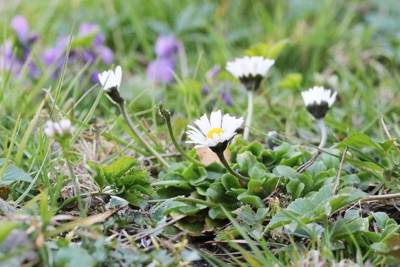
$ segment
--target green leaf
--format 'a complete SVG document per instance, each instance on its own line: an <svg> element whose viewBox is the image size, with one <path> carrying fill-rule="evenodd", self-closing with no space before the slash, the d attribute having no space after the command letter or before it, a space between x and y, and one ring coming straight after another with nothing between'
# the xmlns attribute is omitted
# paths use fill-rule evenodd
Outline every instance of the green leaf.
<svg viewBox="0 0 400 267"><path fill-rule="evenodd" d="M278 87L281 88L296 89L300 88L303 78L302 74L300 73L289 73L289 74L285 76L283 80L278 83Z"/></svg>
<svg viewBox="0 0 400 267"><path fill-rule="evenodd" d="M271 194L276 188L278 184L279 178L277 176L273 176L271 177L267 177L265 182L264 183L263 187L264 189L264 194L267 195Z"/></svg>
<svg viewBox="0 0 400 267"><path fill-rule="evenodd" d="M260 158L262 156L264 149L263 145L259 142L255 141L247 145L242 147L239 151L239 155L240 154L247 151L251 153L257 157L258 158Z"/></svg>
<svg viewBox="0 0 400 267"><path fill-rule="evenodd" d="M95 36L96 38L97 32L94 32L90 34L82 37L75 38L71 43L71 48L84 47L91 47L93 43Z"/></svg>
<svg viewBox="0 0 400 267"><path fill-rule="evenodd" d="M297 179L299 175L296 170L288 166L279 165L274 168L273 173L277 175L278 176L282 176L287 178L291 180L293 179Z"/></svg>
<svg viewBox="0 0 400 267"><path fill-rule="evenodd" d="M221 181L225 189L229 191L235 188L239 188L241 187L238 178L228 173L222 176Z"/></svg>
<svg viewBox="0 0 400 267"><path fill-rule="evenodd" d="M259 162L258 162L252 166L249 172L249 175L251 179L256 180L263 180L263 179L266 175L270 173L270 172L265 166L265 165Z"/></svg>
<svg viewBox="0 0 400 267"><path fill-rule="evenodd" d="M246 174L248 174L251 167L257 163L257 160L255 156L249 151L245 151L245 152L238 154L236 158L237 162L239 165L241 173Z"/></svg>
<svg viewBox="0 0 400 267"><path fill-rule="evenodd" d="M95 170L97 172L93 175L94 177L94 179L98 186L102 189L111 184L105 179L104 168L102 165L94 162L88 162L88 164L91 168Z"/></svg>
<svg viewBox="0 0 400 267"><path fill-rule="evenodd" d="M183 207L184 207L188 204L187 203L176 201L176 197L174 198L170 198L162 201L157 205L152 207L151 210L151 214L160 214L167 215L174 211L176 211Z"/></svg>
<svg viewBox="0 0 400 267"><path fill-rule="evenodd" d="M369 225L368 218L363 218L359 216L359 212L356 210L350 210L345 213L344 219L339 220L335 221L332 225L330 230L331 238L338 240L340 240L348 238L352 235L358 232L363 232L368 230Z"/></svg>
<svg viewBox="0 0 400 267"><path fill-rule="evenodd" d="M0 245L4 239L6 239L9 234L12 230L17 228L18 227L18 223L16 221L2 220L4 221L0 221Z"/></svg>
<svg viewBox="0 0 400 267"><path fill-rule="evenodd" d="M305 186L304 185L301 181L297 180L292 180L287 183L286 188L287 192L291 194L293 198L294 199L295 199L299 198Z"/></svg>
<svg viewBox="0 0 400 267"><path fill-rule="evenodd" d="M381 156L385 156L385 152L384 150L379 144L374 141L368 136L366 134L360 133L356 133L351 135L346 138L341 142L340 147L347 146L357 150L361 150L365 148L371 148Z"/></svg>
<svg viewBox="0 0 400 267"><path fill-rule="evenodd" d="M379 227L382 229L386 226L388 222L395 223L397 223L386 214L388 213L382 212L375 212L372 214Z"/></svg>
<svg viewBox="0 0 400 267"><path fill-rule="evenodd" d="M251 205L252 206L256 208L264 208L265 206L265 205L261 199L258 196L252 195L246 192L243 193L238 196L238 198L239 200Z"/></svg>
<svg viewBox="0 0 400 267"><path fill-rule="evenodd" d="M78 246L72 245L69 247L63 247L59 249L55 257L55 262L56 266L87 266L85 267L95 266L97 262L93 258L88 251Z"/></svg>
<svg viewBox="0 0 400 267"><path fill-rule="evenodd" d="M288 40L284 39L275 44L269 43L258 43L252 46L248 49L245 52L246 55L251 57L252 56L262 56L266 58L275 59L276 59L283 48L288 44Z"/></svg>
<svg viewBox="0 0 400 267"><path fill-rule="evenodd" d="M265 195L264 190L264 182L259 180L253 180L255 179L251 180L250 180L247 185L248 190L246 191L250 194L259 196L263 196Z"/></svg>
<svg viewBox="0 0 400 267"><path fill-rule="evenodd" d="M388 151L389 151L394 148L394 146L395 140L388 140L386 141L378 144L387 152Z"/></svg>
<svg viewBox="0 0 400 267"><path fill-rule="evenodd" d="M237 202L235 197L231 197L226 194L226 190L222 183L220 182L214 182L214 183L210 185L210 186L207 190L207 196L216 203L231 205L232 203L236 203Z"/></svg>
<svg viewBox="0 0 400 267"><path fill-rule="evenodd" d="M278 227L284 225L293 221L293 218L296 218L296 220L301 221L303 225L320 220L327 217L331 213L332 209L329 202L331 198L330 186L326 185L314 194L306 198L299 198L289 204L287 208L279 212L273 217L268 225L269 228L273 228Z"/></svg>
<svg viewBox="0 0 400 267"><path fill-rule="evenodd" d="M294 152L296 153L291 153L288 158L283 158L280 162L281 165L292 166L300 165L299 164L300 160L303 154L299 152Z"/></svg>
<svg viewBox="0 0 400 267"><path fill-rule="evenodd" d="M197 165L195 164L191 164L186 170L182 172L182 175L189 181L191 185L196 186L208 185L211 183L210 182L207 178L209 177L205 168Z"/></svg>
<svg viewBox="0 0 400 267"><path fill-rule="evenodd" d="M138 160L132 157L121 157L109 165L103 168L105 177L109 180L109 181L115 179L120 178L129 170L135 166L139 163Z"/></svg>
<svg viewBox="0 0 400 267"><path fill-rule="evenodd" d="M205 229L204 221L190 221L180 220L176 225L178 228L184 231L192 236L198 236L202 235Z"/></svg>
<svg viewBox="0 0 400 267"><path fill-rule="evenodd" d="M12 183L17 181L32 182L32 177L26 173L21 169L13 165L7 164L7 165L4 172L2 177L0 177L0 183L2 184L9 185ZM4 158L0 158L0 169L2 169L5 164L6 163Z"/></svg>

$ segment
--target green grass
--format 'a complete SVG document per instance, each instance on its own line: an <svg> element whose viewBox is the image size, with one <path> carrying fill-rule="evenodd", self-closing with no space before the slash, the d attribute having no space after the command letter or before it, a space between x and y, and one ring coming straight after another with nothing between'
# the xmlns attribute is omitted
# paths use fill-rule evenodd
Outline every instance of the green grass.
<svg viewBox="0 0 400 267"><path fill-rule="evenodd" d="M18 77L5 70L0 71L0 216L0 263L18 266L23 260L35 266L214 266L305 266L330 265L335 266L392 265L398 263L399 221L396 203L399 191L399 147L396 140L400 134L398 94L399 50L397 5L396 1L338 1L297 0L281 1L130 1L81 1L13 1L8 5L0 4L1 43L17 39L9 23L15 14L22 14L28 19L31 33L40 35ZM262 89L255 94L254 115L250 140L243 140L240 134L229 143L230 163L233 169L250 178L249 184L242 184L220 164L198 165L181 155L172 144L164 118L159 114L158 103L171 112L172 127L178 143L192 157L197 158L195 148L185 143L187 126L202 115L218 109L237 117L246 116L247 98L245 89L225 68L226 62L245 55L257 43L271 48L283 41L287 42L277 55L276 62L262 83ZM82 22L98 24L114 54L113 66L98 61L91 66L82 61L65 66L56 78L51 77L55 67L38 66L42 73L37 79L29 75L29 62L39 62L44 49L54 45L60 35L76 35ZM304 107L300 92L319 84L339 93L325 120L328 127L328 144L311 166L301 173L296 170L315 154L320 138L317 124ZM154 84L146 80L146 65L155 58L154 45L159 34L174 34L184 47L173 82L168 84ZM170 166L163 166L130 130L118 108L105 97L100 86L90 81L90 71L114 69L118 64L124 68L120 94L126 99L128 115L143 137ZM43 133L45 122L50 119L57 121L63 117L70 118L75 129L73 135L61 140L48 137ZM284 138L273 151L267 144L269 130L279 132ZM222 68L212 82L205 75L216 64ZM231 94L232 106L225 105L218 93L222 90ZM9 248L17 236L23 244ZM208 96L201 94L205 85L211 90ZM74 186L80 188L78 195L74 194Z"/></svg>

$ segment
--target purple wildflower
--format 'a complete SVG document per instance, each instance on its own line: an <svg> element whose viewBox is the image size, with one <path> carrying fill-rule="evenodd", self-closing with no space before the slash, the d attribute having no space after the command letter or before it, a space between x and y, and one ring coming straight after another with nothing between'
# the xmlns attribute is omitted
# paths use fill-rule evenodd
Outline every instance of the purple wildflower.
<svg viewBox="0 0 400 267"><path fill-rule="evenodd" d="M21 15L18 15L14 16L11 22L11 25L13 29L14 30L19 42L23 49L25 54L29 54L30 46L35 42L36 42L39 37L38 34L30 34L29 31L29 25L25 17Z"/></svg>
<svg viewBox="0 0 400 267"><path fill-rule="evenodd" d="M232 106L231 97L232 99L232 94L222 91L219 93L222 101L228 106Z"/></svg>
<svg viewBox="0 0 400 267"><path fill-rule="evenodd" d="M21 15L18 15L14 16L11 22L11 25L15 32L20 42L24 44L28 42L29 36L29 25L26 19Z"/></svg>
<svg viewBox="0 0 400 267"><path fill-rule="evenodd" d="M176 69L176 62L179 49L180 45L179 41L175 39L175 37L171 35L162 35L158 37L155 46L155 53L158 59L151 61L147 68L147 79L155 82L170 83L173 79L173 74Z"/></svg>
<svg viewBox="0 0 400 267"><path fill-rule="evenodd" d="M80 26L78 36L84 37L99 32L100 29L98 25L94 24L92 24L84 22Z"/></svg>
<svg viewBox="0 0 400 267"><path fill-rule="evenodd" d="M13 50L13 45L11 40L7 40L4 44L0 46L0 71L3 72L3 71L10 72L14 74L18 74L20 69L22 68L23 62L17 58L16 58L15 54Z"/></svg>
<svg viewBox="0 0 400 267"><path fill-rule="evenodd" d="M175 70L175 63L173 60L162 58L160 58L154 61L153 61L148 65L147 70L147 79L152 81L159 82L168 83L172 81L173 79L173 73Z"/></svg>
<svg viewBox="0 0 400 267"><path fill-rule="evenodd" d="M93 63L94 63L96 57L99 56L102 62L106 64L110 64L113 62L114 56L112 50L108 47L104 45L105 40L105 36L100 32L100 28L98 25L94 24L86 23L82 23L80 27L79 33L78 35L82 37L84 37L90 35L95 34L92 44L94 53L91 54L94 58Z"/></svg>
<svg viewBox="0 0 400 267"><path fill-rule="evenodd" d="M173 58L177 55L179 48L179 43L175 38L174 36L170 35L166 35L162 36L159 36L156 42L155 47L155 51L156 55L160 58Z"/></svg>

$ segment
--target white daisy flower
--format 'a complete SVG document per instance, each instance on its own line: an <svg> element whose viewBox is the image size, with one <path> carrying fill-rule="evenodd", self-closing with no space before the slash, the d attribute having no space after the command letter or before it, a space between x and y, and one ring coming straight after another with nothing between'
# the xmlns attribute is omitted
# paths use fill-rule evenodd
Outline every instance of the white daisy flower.
<svg viewBox="0 0 400 267"><path fill-rule="evenodd" d="M50 120L45 123L44 133L48 136L50 137L63 136L70 135L73 133L74 129L70 120L65 118L61 120L59 121L61 122L55 122Z"/></svg>
<svg viewBox="0 0 400 267"><path fill-rule="evenodd" d="M118 90L120 86L122 78L122 68L119 66L117 66L115 70L115 72L112 70L104 71L101 73L99 73L98 77L101 84L104 88L104 91L109 92L112 88L116 88Z"/></svg>
<svg viewBox="0 0 400 267"><path fill-rule="evenodd" d="M112 70L105 71L101 73L99 73L98 77L100 82L103 87L107 97L115 104L120 104L118 105L124 104L124 100L121 96L119 92L119 88L121 83L122 77L122 68L118 65L115 70L115 72Z"/></svg>
<svg viewBox="0 0 400 267"><path fill-rule="evenodd" d="M327 112L335 101L337 93L336 91L332 93L330 89L326 89L321 86L315 86L306 91L301 92L301 94L308 111L317 119L324 118Z"/></svg>
<svg viewBox="0 0 400 267"><path fill-rule="evenodd" d="M243 117L237 118L233 117L228 114L223 115L222 117L220 109L211 113L209 120L206 114L205 114L198 120L194 122L197 126L197 128L191 125L187 126L191 129L187 133L190 140L185 142L190 143L194 143L196 144L195 148L208 147L213 148L220 144L225 144L225 150L227 142L233 138L236 134L236 130L240 127L243 122Z"/></svg>
<svg viewBox="0 0 400 267"><path fill-rule="evenodd" d="M267 59L261 56L251 57L246 56L243 58L237 58L232 62L228 62L226 68L229 72L233 74L237 79L247 78L259 76L264 77L270 68L275 62L275 60Z"/></svg>

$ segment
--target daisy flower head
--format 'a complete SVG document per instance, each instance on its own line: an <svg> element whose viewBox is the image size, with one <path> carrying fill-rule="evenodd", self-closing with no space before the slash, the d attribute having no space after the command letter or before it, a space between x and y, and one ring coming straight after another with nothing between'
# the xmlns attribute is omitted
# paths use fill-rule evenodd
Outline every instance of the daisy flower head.
<svg viewBox="0 0 400 267"><path fill-rule="evenodd" d="M190 130L186 132L190 140L185 142L196 144L195 148L208 147L214 152L219 151L224 151L226 148L229 141L237 134L236 131L243 123L243 117L236 118L228 114L222 115L220 110L211 113L210 118L205 114L199 119L194 122L197 127L190 125L188 126Z"/></svg>
<svg viewBox="0 0 400 267"><path fill-rule="evenodd" d="M246 56L242 58L237 58L233 61L227 63L226 69L238 79L239 79L241 83L245 86L247 90L257 90L262 80L265 76L270 68L276 61L271 59L266 59L261 56L250 57Z"/></svg>
<svg viewBox="0 0 400 267"><path fill-rule="evenodd" d="M57 122L56 122L49 120L45 123L44 133L48 136L51 137L61 137L65 136L72 135L74 131L74 129L70 120L65 118L64 118Z"/></svg>
<svg viewBox="0 0 400 267"><path fill-rule="evenodd" d="M124 102L124 99L120 96L119 92L119 88L121 83L122 77L122 70L121 66L117 66L114 72L113 70L104 71L98 75L98 80L99 78L100 83L103 87L103 89L108 97L109 97L110 101L116 104L120 104Z"/></svg>
<svg viewBox="0 0 400 267"><path fill-rule="evenodd" d="M321 86L314 86L314 87L302 92L301 94L307 109L314 118L319 119L323 119L328 111L331 107L335 101L337 93L336 91L332 93L330 89L326 89Z"/></svg>

